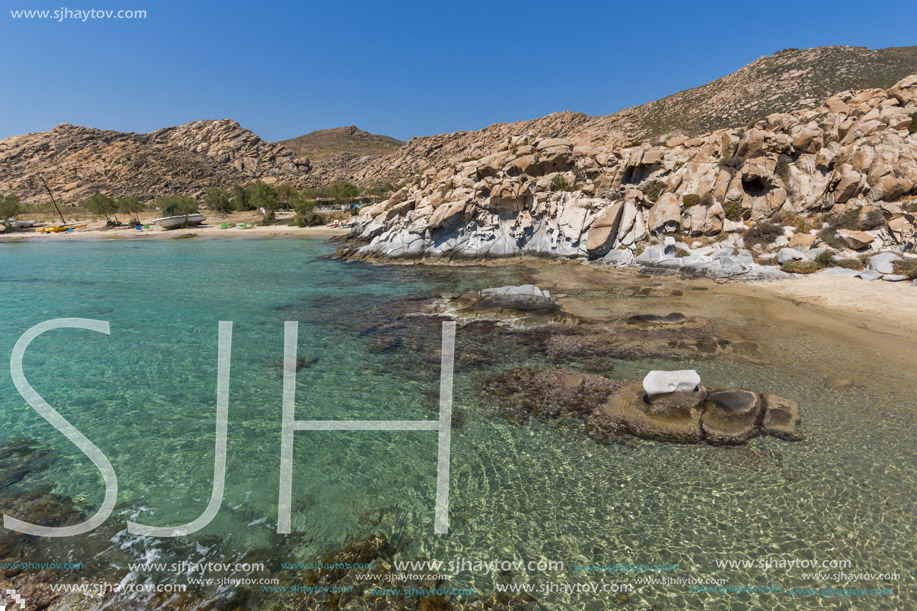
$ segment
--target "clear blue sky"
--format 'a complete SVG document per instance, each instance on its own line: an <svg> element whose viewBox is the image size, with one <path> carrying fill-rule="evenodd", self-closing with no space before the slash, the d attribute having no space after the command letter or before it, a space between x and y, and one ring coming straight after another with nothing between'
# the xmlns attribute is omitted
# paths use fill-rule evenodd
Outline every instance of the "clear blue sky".
<svg viewBox="0 0 917 611"><path fill-rule="evenodd" d="M786 48L839 44L878 48L917 44L917 2L716 2L655 1L627 2L532 1L518 2L485 1L365 2L342 0L311 2L96 0L2 0L0 19L0 138L70 123L109 129L144 132L197 119L230 117L271 142L317 129L351 124L398 138L480 128L492 123L533 118L563 109L603 115L718 78L761 56ZM72 9L146 9L145 20L13 20L10 9Z"/></svg>

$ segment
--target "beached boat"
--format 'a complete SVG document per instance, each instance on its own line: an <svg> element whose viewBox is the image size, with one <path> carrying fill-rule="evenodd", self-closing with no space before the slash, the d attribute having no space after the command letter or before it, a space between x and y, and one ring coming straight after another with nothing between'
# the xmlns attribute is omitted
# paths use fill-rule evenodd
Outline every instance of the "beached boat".
<svg viewBox="0 0 917 611"><path fill-rule="evenodd" d="M84 223L82 224L69 224L57 226L42 227L35 230L38 233L53 233L66 232L75 229L85 228L88 224Z"/></svg>
<svg viewBox="0 0 917 611"><path fill-rule="evenodd" d="M191 214L171 216L155 219L151 222L155 223L167 230L175 229L183 227L200 225L204 221L204 217L198 213Z"/></svg>

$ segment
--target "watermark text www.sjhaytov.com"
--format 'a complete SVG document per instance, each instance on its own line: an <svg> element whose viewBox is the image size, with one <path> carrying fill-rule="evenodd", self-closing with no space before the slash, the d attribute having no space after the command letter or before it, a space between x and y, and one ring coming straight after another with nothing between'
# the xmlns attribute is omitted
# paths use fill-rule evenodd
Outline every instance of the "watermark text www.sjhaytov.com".
<svg viewBox="0 0 917 611"><path fill-rule="evenodd" d="M10 14L13 19L47 20L60 23L67 22L86 22L92 20L138 20L147 18L148 12L144 9L121 9L117 10L87 9L73 9L66 7L61 7L57 9L11 9Z"/></svg>

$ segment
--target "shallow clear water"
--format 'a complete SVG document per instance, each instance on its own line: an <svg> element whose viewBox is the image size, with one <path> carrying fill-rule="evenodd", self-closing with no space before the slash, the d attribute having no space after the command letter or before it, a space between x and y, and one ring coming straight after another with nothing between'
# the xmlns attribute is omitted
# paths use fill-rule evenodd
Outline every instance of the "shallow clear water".
<svg viewBox="0 0 917 611"><path fill-rule="evenodd" d="M512 584L624 584L633 586L626 609L904 609L916 606L913 569L917 560L917 376L915 365L812 329L769 320L754 301L694 290L681 297L632 298L623 289L613 299L616 312L677 310L711 319L731 333L763 344L766 356L756 363L733 359L616 361L612 377L638 377L652 368L697 368L706 384L771 392L799 401L807 440L796 444L763 437L737 449L640 441L604 447L585 437L539 423L507 425L478 386L485 377L512 366L541 363L498 336L490 345L497 353L480 365L456 366L455 407L464 416L452 435L451 532L433 535L437 443L431 432L299 432L295 433L292 536L276 535L284 320L299 320L299 355L318 360L297 374L297 419L436 419L438 403L437 336L429 335L407 347L379 351L364 326L386 317L376 309L398 299L532 280L532 271L522 266L449 268L377 267L328 259L334 245L313 239L3 244L0 250L0 356L7 359L17 338L32 325L60 316L109 320L111 336L76 330L53 331L34 341L25 358L25 372L33 387L104 452L119 475L118 509L97 534L46 544L44 561L70 559L87 563L84 579L115 561L112 549L87 557L92 538L114 538L120 563L154 557L193 561L248 553L266 560L268 575L282 563L311 561L351 536L380 532L405 541L402 558L563 561L565 570L514 572ZM53 451L51 466L12 487L24 491L41 480L91 513L102 500L102 481L92 463L17 396L6 365L0 368L0 442L26 437ZM234 321L226 492L221 511L207 528L178 542L150 542L121 533L127 519L154 525L178 525L198 517L208 501L213 472L217 329L218 320ZM803 576L837 569L761 569L759 561L850 560L846 573L898 573L899 579L856 581ZM617 607L615 594L532 593L548 609ZM694 592L681 583L640 584L641 579L724 579L723 586L780 586L784 593ZM599 575L576 572L574 564L678 564L677 572ZM464 570L448 584L491 594L507 577ZM788 595L793 588L890 588L894 593L872 596ZM620 277L622 285L679 285L679 280ZM752 567L719 568L716 561L752 561ZM848 378L853 384L837 389L825 380ZM411 335L399 326L390 336Z"/></svg>

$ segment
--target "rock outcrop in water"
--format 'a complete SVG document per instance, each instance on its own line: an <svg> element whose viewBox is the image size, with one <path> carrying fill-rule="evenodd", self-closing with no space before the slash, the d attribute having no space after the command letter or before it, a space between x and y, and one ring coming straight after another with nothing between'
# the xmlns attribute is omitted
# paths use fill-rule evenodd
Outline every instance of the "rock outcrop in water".
<svg viewBox="0 0 917 611"><path fill-rule="evenodd" d="M841 92L814 108L769 116L746 128L721 129L692 138L677 137L658 143L594 145L590 139L546 138L525 134L509 136L488 155L457 162L441 170L426 172L384 202L365 209L352 236L357 245L345 253L352 257L377 256L388 258L495 258L520 255L537 255L618 263L625 259L650 266L677 259L697 257L686 264L741 273L757 271L754 252L741 251L724 265L709 252L694 252L674 240L650 254L644 248L675 232L685 242L720 241L734 233L726 246L743 246L740 234L761 221L779 221L784 246L793 239L800 248L814 248L827 240L837 249L891 248L905 251L917 246L917 78L914 74L890 88ZM846 219L831 236L815 235L829 217Z"/></svg>
<svg viewBox="0 0 917 611"><path fill-rule="evenodd" d="M545 317L555 320L560 320L566 316L562 311L560 304L549 292L532 285L522 285L518 286L508 286L468 291L450 300L450 305L465 314L488 315L530 316Z"/></svg>
<svg viewBox="0 0 917 611"><path fill-rule="evenodd" d="M625 435L660 441L682 443L707 443L713 445L738 445L760 435L770 435L786 440L800 440L798 404L786 398L739 389L723 390L700 386L694 389L660 395L651 400L647 396L640 379L614 380L598 375L567 370L512 369L488 380L484 387L499 398L500 410L509 420L519 422L531 417L550 423L566 425L581 423L589 436L605 444Z"/></svg>

